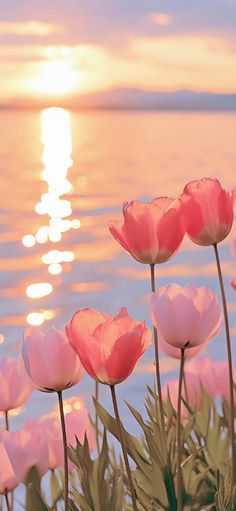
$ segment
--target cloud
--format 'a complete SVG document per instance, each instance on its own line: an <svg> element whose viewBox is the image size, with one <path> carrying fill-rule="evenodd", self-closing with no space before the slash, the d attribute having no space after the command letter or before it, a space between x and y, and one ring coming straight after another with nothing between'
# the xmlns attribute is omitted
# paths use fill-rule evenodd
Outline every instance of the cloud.
<svg viewBox="0 0 236 511"><path fill-rule="evenodd" d="M56 25L49 23L33 20L28 20L26 21L0 21L0 36L5 35L28 36L32 36L45 37L54 34L62 34L66 32L66 28L62 25Z"/></svg>
<svg viewBox="0 0 236 511"><path fill-rule="evenodd" d="M171 16L165 13L158 12L154 12L149 15L149 18L155 25L164 26L170 25L172 22Z"/></svg>

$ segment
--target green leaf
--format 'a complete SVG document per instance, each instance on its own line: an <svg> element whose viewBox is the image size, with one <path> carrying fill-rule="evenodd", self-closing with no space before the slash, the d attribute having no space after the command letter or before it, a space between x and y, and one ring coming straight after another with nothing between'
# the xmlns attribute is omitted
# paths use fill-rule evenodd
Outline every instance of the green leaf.
<svg viewBox="0 0 236 511"><path fill-rule="evenodd" d="M49 507L47 507L40 494L35 487L33 483L30 483L27 487L28 500L28 504L27 511L49 511Z"/></svg>
<svg viewBox="0 0 236 511"><path fill-rule="evenodd" d="M128 453L135 462L137 463L141 462L148 463L147 457L146 457L143 446L134 436L129 433L123 428ZM119 431L118 426L116 421L103 407L103 406L94 399L94 404L100 419L106 429L116 437L118 441L120 441L119 436Z"/></svg>

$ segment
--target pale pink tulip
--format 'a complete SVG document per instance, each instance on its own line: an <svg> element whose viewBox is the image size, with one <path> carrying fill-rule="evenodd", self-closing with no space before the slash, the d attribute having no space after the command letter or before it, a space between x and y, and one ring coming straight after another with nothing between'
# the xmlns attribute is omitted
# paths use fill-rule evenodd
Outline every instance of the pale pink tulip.
<svg viewBox="0 0 236 511"><path fill-rule="evenodd" d="M163 353L171 358L180 359L181 355L181 353L180 349L172 345L165 341L163 337L162 337L159 332L158 338L158 342L160 350ZM190 358L196 356L203 348L204 350L204 345L201 345L187 349L185 353L185 358Z"/></svg>
<svg viewBox="0 0 236 511"><path fill-rule="evenodd" d="M218 383L217 385L218 378L216 370L216 363L209 357L198 357L186 362L185 368L186 372L196 375L199 379L202 384L210 397L213 399L219 394L218 389Z"/></svg>
<svg viewBox="0 0 236 511"><path fill-rule="evenodd" d="M91 309L85 309L77 312L72 318L67 328L67 334L70 341L71 345L78 354L85 369L94 379L102 383L110 385L114 385L121 382L127 378L133 370L136 363L142 355L151 342L151 332L146 328L145 323L140 323L129 317L125 308L122 308L118 314L113 318L109 316L101 314L95 310Z"/></svg>
<svg viewBox="0 0 236 511"><path fill-rule="evenodd" d="M39 421L30 420L25 423L24 429L27 431L38 431L43 437L48 450L48 469L53 470L63 465L64 457L63 452L63 448L61 426L60 420L58 414L54 413L50 413L45 415L41 417Z"/></svg>
<svg viewBox="0 0 236 511"><path fill-rule="evenodd" d="M188 403L191 408L196 409L200 409L202 402L202 394L200 381L197 375L189 373L186 370L185 374L185 378L186 388L184 384L182 387L182 396L187 403ZM173 406L176 411L177 409L179 380L177 379L170 379L167 384L163 388L163 397L165 401L167 400L168 392ZM182 417L187 417L189 413L188 409L183 404L182 409Z"/></svg>
<svg viewBox="0 0 236 511"><path fill-rule="evenodd" d="M71 446L76 447L76 436L81 444L84 444L85 433L87 438L89 446L90 451L94 451L97 447L95 430L92 424L89 416L88 411L82 398L72 397L64 401L65 418L67 433L68 444L73 445Z"/></svg>
<svg viewBox="0 0 236 511"><path fill-rule="evenodd" d="M149 264L159 264L167 261L172 257L179 247L183 239L185 232L182 211L182 205L179 199L175 200L167 197L159 197L147 203L143 203L138 201L125 202L123 206L123 220L114 220L109 223L109 228L111 233L114 237L133 258L142 263Z"/></svg>
<svg viewBox="0 0 236 511"><path fill-rule="evenodd" d="M27 481L27 475L30 469L34 466L37 468L38 472L41 477L45 474L48 469L48 449L42 434L40 431L31 431L22 429L17 431L11 432L5 431L1 436L1 440L5 447L9 458L17 478L19 482L26 483Z"/></svg>
<svg viewBox="0 0 236 511"><path fill-rule="evenodd" d="M87 409L82 398L74 397L62 401L64 410L67 435L67 444L76 447L76 435L81 444L84 444L85 433L87 437L90 451L96 450L96 437L94 429L90 420ZM24 427L25 430L30 431L37 431L41 432L48 448L48 468L52 470L62 466L64 461L63 450L62 435L58 405L54 407L53 411L42 416L39 421L31 420L27 421ZM72 463L68 463L71 471L74 466Z"/></svg>
<svg viewBox="0 0 236 511"><path fill-rule="evenodd" d="M12 491L17 487L19 483L12 465L5 447L3 443L0 443L0 494L2 495Z"/></svg>
<svg viewBox="0 0 236 511"><path fill-rule="evenodd" d="M219 362L215 362L215 368L216 380L215 378L217 393L218 395L225 398L228 402L230 401L229 380L229 374L228 363L225 361L217 361ZM234 370L234 383L236 383L236 375ZM236 395L234 399L236 405Z"/></svg>
<svg viewBox="0 0 236 511"><path fill-rule="evenodd" d="M5 413L18 407L24 404L30 395L33 389L32 384L25 379L23 375L19 373L17 361L9 358L4 359L0 360L0 411Z"/></svg>
<svg viewBox="0 0 236 511"><path fill-rule="evenodd" d="M219 243L227 237L232 227L234 214L233 215L234 194L225 191L217 179L207 178L193 181L185 186L181 199L184 206L184 216L186 224L186 231L188 235L194 243L205 246Z"/></svg>
<svg viewBox="0 0 236 511"><path fill-rule="evenodd" d="M167 343L177 348L183 349L195 347L207 342L219 331L221 320L221 310L215 293L206 288L199 288L194 285L188 285L184 288L176 284L172 284L161 288L156 292L151 295L151 315L153 323Z"/></svg>
<svg viewBox="0 0 236 511"><path fill-rule="evenodd" d="M65 331L52 328L45 334L37 327L26 329L22 349L22 360L27 375L38 390L49 392L59 392L68 388L74 385L80 381L82 374L82 367L79 359L70 345L66 336Z"/></svg>

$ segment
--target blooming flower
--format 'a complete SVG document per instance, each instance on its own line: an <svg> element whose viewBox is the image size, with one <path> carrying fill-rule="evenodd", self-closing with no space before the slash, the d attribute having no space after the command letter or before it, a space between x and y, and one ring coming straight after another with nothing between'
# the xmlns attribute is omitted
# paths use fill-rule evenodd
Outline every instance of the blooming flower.
<svg viewBox="0 0 236 511"><path fill-rule="evenodd" d="M22 364L28 376L37 389L42 391L53 392L58 392L70 387L78 383L82 375L82 367L79 359L70 345L64 331L52 328L45 334L38 328L26 329L22 349L22 355L20 363Z"/></svg>
<svg viewBox="0 0 236 511"><path fill-rule="evenodd" d="M121 382L127 378L133 370L136 363L151 342L151 332L146 328L145 323L140 323L129 317L125 308L122 308L118 314L113 318L105 314L102 314L92 309L86 309L76 312L69 324L67 328L67 334L71 345L77 353L86 371L96 380L102 383L110 385L114 385Z"/></svg>
<svg viewBox="0 0 236 511"><path fill-rule="evenodd" d="M5 358L0 361L0 382L1 380L0 389L0 412L6 412L15 409L22 405L29 397L33 389L33 387L31 383L25 380L24 376L19 372L17 361L9 358Z"/></svg>
<svg viewBox="0 0 236 511"><path fill-rule="evenodd" d="M172 284L161 288L156 292L151 295L151 315L153 323L166 342L174 347L182 349L195 347L207 342L218 332L221 321L221 310L215 293L206 288L200 288L190 284L185 287L182 287L176 284Z"/></svg>
<svg viewBox="0 0 236 511"><path fill-rule="evenodd" d="M0 494L2 495L12 491L18 486L19 482L17 478L14 470L10 460L6 449L3 443L0 443Z"/></svg>
<svg viewBox="0 0 236 511"><path fill-rule="evenodd" d="M111 233L114 237L133 258L142 263L149 264L159 264L167 261L172 257L179 247L184 237L185 231L182 212L183 208L180 199L175 200L167 197L159 197L147 203L143 203L138 201L125 202L123 206L123 220L114 220L109 223L109 228Z"/></svg>
<svg viewBox="0 0 236 511"><path fill-rule="evenodd" d="M171 358L180 359L181 355L180 349L172 345L165 341L163 337L159 334L158 337L158 342L160 350L163 353ZM199 353L204 347L204 345L198 345L200 346L192 347L185 351L185 358L189 358L193 357Z"/></svg>
<svg viewBox="0 0 236 511"><path fill-rule="evenodd" d="M48 469L53 470L63 465L64 459L63 452L62 433L61 431L60 416L57 405L51 412L44 415L38 421L32 420L28 420L25 425L24 429L28 431L37 431L41 433L48 448ZM73 397L63 401L68 446L69 444L76 448L76 436L83 445L85 434L87 436L90 452L96 448L96 438L95 431L91 423L87 409L82 399L77 397ZM74 466L72 462L69 462L69 467L71 471Z"/></svg>
<svg viewBox="0 0 236 511"><path fill-rule="evenodd" d="M220 242L226 238L230 231L233 223L233 207L235 196L233 192L231 193L225 191L217 179L207 178L189 182L185 187L181 199L184 206L184 215L186 226L186 232L193 242L200 245L211 245Z"/></svg>
<svg viewBox="0 0 236 511"><path fill-rule="evenodd" d="M42 477L48 469L48 451L46 443L41 432L39 431L31 431L24 429L12 432L6 431L1 435L1 440L7 452L10 461L16 475L18 481L27 484L27 474L32 467L36 467L40 476Z"/></svg>

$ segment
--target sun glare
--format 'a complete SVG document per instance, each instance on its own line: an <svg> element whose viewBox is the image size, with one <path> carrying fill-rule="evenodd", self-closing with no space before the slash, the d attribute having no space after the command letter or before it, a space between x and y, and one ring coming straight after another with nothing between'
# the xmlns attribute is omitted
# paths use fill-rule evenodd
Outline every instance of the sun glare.
<svg viewBox="0 0 236 511"><path fill-rule="evenodd" d="M43 62L40 66L39 74L31 79L31 88L34 92L42 94L44 96L49 96L53 95L62 96L68 95L79 90L80 83L83 79L83 73L79 70L74 68L73 63L69 55L63 53L57 57L50 56L48 61Z"/></svg>

